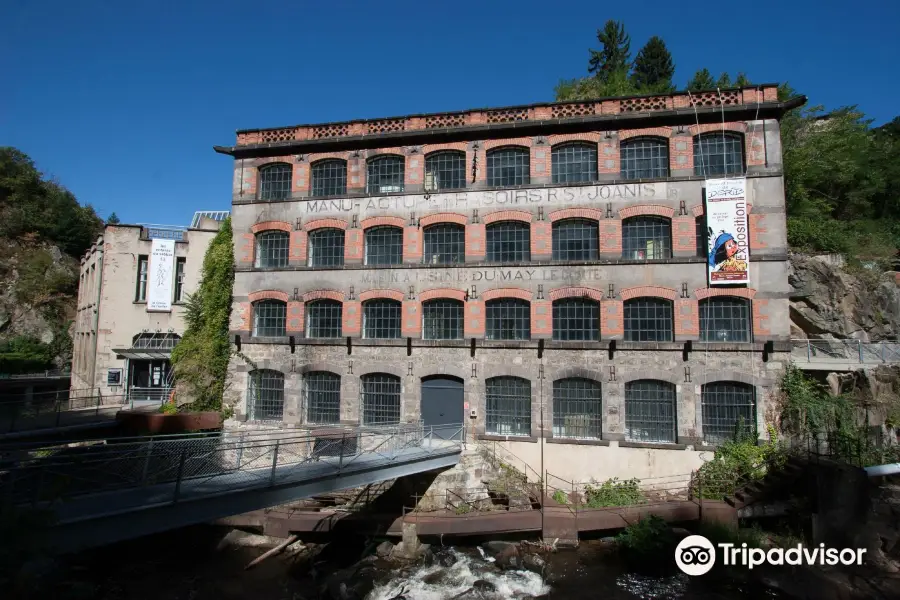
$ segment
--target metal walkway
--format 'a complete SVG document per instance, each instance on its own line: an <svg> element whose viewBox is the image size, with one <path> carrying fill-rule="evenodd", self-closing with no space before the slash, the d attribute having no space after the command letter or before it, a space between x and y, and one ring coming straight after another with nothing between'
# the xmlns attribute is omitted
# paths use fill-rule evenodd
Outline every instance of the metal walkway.
<svg viewBox="0 0 900 600"><path fill-rule="evenodd" d="M300 434L269 430L246 435L231 431L216 435L197 435L70 448L50 457L34 457L0 473L0 499L15 506L51 509L56 519L48 535L57 551L70 551L100 545L281 504L327 492L455 466L458 461L462 444L433 437L430 429L414 424L370 429L329 429Z"/></svg>
<svg viewBox="0 0 900 600"><path fill-rule="evenodd" d="M871 368L881 365L900 364L900 342L862 342L857 340L803 339L791 340L791 357L798 368L805 370L840 371L853 371L863 368Z"/></svg>
<svg viewBox="0 0 900 600"><path fill-rule="evenodd" d="M26 399L8 399L0 400L0 441L24 438L56 431L69 431L74 435L76 431L114 425L117 413L124 409L157 411L161 403L155 400L136 400L123 395L117 396L87 396L69 397L66 393L35 394Z"/></svg>

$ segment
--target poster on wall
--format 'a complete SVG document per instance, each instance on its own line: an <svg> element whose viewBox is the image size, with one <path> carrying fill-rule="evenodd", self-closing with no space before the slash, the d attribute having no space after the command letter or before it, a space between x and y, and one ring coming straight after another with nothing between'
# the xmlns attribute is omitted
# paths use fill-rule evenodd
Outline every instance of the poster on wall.
<svg viewBox="0 0 900 600"><path fill-rule="evenodd" d="M153 239L152 243L149 269L147 311L171 311L173 292L173 271L175 248L175 241L171 239Z"/></svg>
<svg viewBox="0 0 900 600"><path fill-rule="evenodd" d="M749 284L749 233L746 194L746 178L735 178L733 179L712 179L706 181L706 208L708 235L708 269L710 285L724 285Z"/></svg>

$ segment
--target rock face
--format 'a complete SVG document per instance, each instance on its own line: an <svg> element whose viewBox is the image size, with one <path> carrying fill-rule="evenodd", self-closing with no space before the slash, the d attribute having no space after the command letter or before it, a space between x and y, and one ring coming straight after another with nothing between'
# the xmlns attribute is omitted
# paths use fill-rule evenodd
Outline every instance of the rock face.
<svg viewBox="0 0 900 600"><path fill-rule="evenodd" d="M900 287L893 272L862 277L848 273L844 268L818 257L792 255L789 272L789 282L793 289L790 296L791 336L797 338L814 338L856 339L867 342L898 339L900 332Z"/></svg>

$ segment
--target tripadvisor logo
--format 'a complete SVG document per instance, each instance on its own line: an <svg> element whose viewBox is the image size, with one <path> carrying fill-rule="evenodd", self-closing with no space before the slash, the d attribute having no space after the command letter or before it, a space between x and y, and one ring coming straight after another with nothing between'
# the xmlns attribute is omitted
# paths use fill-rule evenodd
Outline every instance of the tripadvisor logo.
<svg viewBox="0 0 900 600"><path fill-rule="evenodd" d="M861 565L867 549L845 549L827 548L822 543L817 547L805 547L801 544L788 548L772 548L767 550L759 548L748 548L746 542L738 546L732 543L720 543L716 545L720 551L723 565L730 566L743 566L749 569L765 564L772 565L823 565L833 566L838 564L847 565ZM686 575L699 576L709 572L717 561L716 548L705 536L692 535L683 539L675 549L675 563Z"/></svg>

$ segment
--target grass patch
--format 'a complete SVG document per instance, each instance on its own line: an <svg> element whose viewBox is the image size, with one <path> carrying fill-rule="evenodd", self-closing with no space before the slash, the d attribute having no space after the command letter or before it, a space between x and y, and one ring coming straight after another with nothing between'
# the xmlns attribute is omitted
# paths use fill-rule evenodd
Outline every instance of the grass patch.
<svg viewBox="0 0 900 600"><path fill-rule="evenodd" d="M598 508L630 505L639 503L645 498L640 488L640 480L636 479L620 480L616 478L610 478L599 486L585 485L585 504L591 508Z"/></svg>

